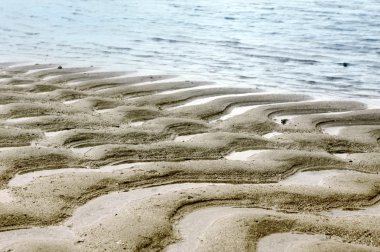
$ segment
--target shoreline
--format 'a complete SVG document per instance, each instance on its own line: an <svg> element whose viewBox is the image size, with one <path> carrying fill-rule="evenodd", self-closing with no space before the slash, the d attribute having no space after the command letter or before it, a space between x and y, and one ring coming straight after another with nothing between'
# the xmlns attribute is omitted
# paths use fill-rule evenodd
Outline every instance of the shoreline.
<svg viewBox="0 0 380 252"><path fill-rule="evenodd" d="M355 94L346 90L341 92L332 90L300 89L291 86L287 86L283 84L279 85L274 82L267 82L266 80L246 79L233 78L215 73L210 74L181 69L162 70L162 68L158 68L146 66L141 69L128 65L127 69L122 63L109 62L107 65L101 58L96 65L85 61L77 61L69 59L60 58L60 65L64 67L77 68L89 68L89 71L94 72L102 71L109 72L127 71L136 75L162 75L162 74L174 76L179 80L206 81L212 80L212 83L225 87L256 88L269 92L280 92L295 93L310 94L315 99L331 100L335 99L342 100L348 100L361 101L375 107L380 107L380 100L378 95L369 96L369 93ZM19 66L41 64L51 64L52 59L44 59L38 58L38 61L31 61L27 58L23 57L11 62L12 66ZM0 58L0 62L7 62L6 57L4 58Z"/></svg>
<svg viewBox="0 0 380 252"><path fill-rule="evenodd" d="M194 81L170 75L129 73L97 70L88 72L90 68L73 68L55 65L34 65L10 67L0 63L0 158L1 162L0 217L0 249L20 251L27 248L66 251L135 251L143 249L149 251L164 250L171 251L196 239L199 251L221 250L236 251L243 247L267 252L269 242L282 246L284 238L293 250L324 248L367 251L380 251L380 215L375 213L380 201L380 104L367 105L354 99L340 100L316 99L308 95L285 92L268 92L252 87L221 87L204 80ZM185 220L198 217L212 219L199 235Z"/></svg>

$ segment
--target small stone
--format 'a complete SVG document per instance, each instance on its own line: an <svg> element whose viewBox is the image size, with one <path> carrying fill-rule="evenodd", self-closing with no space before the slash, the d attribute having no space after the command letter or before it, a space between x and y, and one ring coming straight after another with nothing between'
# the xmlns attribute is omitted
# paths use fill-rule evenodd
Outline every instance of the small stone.
<svg viewBox="0 0 380 252"><path fill-rule="evenodd" d="M63 69L63 67L62 66L58 66L57 69Z"/></svg>
<svg viewBox="0 0 380 252"><path fill-rule="evenodd" d="M289 120L287 119L281 119L281 124L285 125Z"/></svg>
<svg viewBox="0 0 380 252"><path fill-rule="evenodd" d="M75 242L77 243L83 243L84 241L84 239L80 239Z"/></svg>
<svg viewBox="0 0 380 252"><path fill-rule="evenodd" d="M348 67L349 65L350 64L345 62L341 64L345 67Z"/></svg>

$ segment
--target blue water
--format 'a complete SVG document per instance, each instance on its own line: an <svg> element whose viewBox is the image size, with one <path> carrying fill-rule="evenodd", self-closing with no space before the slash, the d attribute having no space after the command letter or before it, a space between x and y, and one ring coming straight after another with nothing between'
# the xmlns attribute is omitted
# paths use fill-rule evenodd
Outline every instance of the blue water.
<svg viewBox="0 0 380 252"><path fill-rule="evenodd" d="M121 66L126 69L149 70L157 70L167 73L190 74L202 76L230 85L247 84L269 89L281 89L337 97L353 97L380 98L380 0L272 0L214 0L194 0L190 1L178 0L12 0L1 0L0 11L0 61L27 60L35 62L69 63L77 65ZM347 67L342 66L344 62L348 63Z"/></svg>

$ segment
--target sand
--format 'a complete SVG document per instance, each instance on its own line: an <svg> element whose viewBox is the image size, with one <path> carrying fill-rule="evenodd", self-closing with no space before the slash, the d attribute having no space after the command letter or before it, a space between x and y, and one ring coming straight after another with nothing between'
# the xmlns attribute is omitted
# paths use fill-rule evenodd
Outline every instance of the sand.
<svg viewBox="0 0 380 252"><path fill-rule="evenodd" d="M208 82L193 81L170 75L145 75L129 72L107 72L93 68L73 68L51 64L39 65L13 65L3 63L0 69L0 251L9 251L380 251L380 109L355 101L316 100L304 94L270 93L252 88L231 88Z"/></svg>

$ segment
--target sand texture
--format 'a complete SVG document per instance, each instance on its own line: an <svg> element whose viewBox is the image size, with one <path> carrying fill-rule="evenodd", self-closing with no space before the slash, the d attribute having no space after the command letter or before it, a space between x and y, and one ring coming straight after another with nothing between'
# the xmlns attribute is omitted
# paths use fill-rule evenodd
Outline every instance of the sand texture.
<svg viewBox="0 0 380 252"><path fill-rule="evenodd" d="M366 104L350 101L315 100L304 94L270 93L253 88L222 87L210 82L189 80L169 75L147 75L129 72L108 72L93 68L59 68L54 64L36 65L15 65L3 63L0 69L0 251L269 251L380 251L380 109L367 109Z"/></svg>

